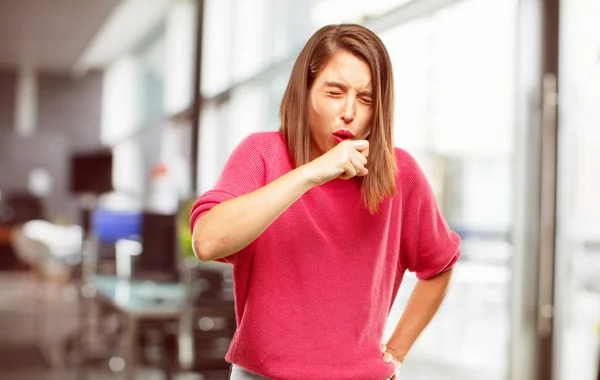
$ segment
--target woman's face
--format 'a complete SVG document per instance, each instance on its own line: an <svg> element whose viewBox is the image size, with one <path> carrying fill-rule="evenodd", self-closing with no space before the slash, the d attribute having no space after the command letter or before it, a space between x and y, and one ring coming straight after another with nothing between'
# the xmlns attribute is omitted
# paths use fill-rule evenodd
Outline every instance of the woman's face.
<svg viewBox="0 0 600 380"><path fill-rule="evenodd" d="M372 115L372 93L370 68L364 61L347 52L339 52L330 59L315 79L309 93L308 105L309 125L311 138L310 155L311 160L318 157L334 147L340 142L346 139L353 139L357 140L366 139L370 132Z"/></svg>

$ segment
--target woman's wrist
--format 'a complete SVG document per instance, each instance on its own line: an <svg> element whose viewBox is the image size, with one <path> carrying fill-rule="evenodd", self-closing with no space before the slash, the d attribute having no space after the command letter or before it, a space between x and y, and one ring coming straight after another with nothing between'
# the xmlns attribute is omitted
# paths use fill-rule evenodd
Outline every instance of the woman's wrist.
<svg viewBox="0 0 600 380"><path fill-rule="evenodd" d="M389 362L393 360L397 366L401 365L404 361L406 357L407 353L403 350L398 349L388 345L383 345L382 348L384 355L384 361Z"/></svg>
<svg viewBox="0 0 600 380"><path fill-rule="evenodd" d="M385 352L391 355L392 358L396 364L397 365L404 363L404 359L406 359L406 353L401 350L399 350L389 346L386 346L386 348Z"/></svg>
<svg viewBox="0 0 600 380"><path fill-rule="evenodd" d="M313 167L310 162L295 169L299 175L302 179L302 183L307 187L307 191L319 184L319 180Z"/></svg>

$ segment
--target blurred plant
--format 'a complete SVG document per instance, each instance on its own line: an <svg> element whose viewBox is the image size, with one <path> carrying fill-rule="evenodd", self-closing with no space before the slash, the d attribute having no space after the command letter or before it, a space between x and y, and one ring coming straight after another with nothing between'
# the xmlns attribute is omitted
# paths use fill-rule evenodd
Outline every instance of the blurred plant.
<svg viewBox="0 0 600 380"><path fill-rule="evenodd" d="M190 224L190 214L192 207L194 203L194 200L189 200L180 202L177 215L177 237L179 249L180 254L185 258L193 258L195 257L192 246L192 238Z"/></svg>

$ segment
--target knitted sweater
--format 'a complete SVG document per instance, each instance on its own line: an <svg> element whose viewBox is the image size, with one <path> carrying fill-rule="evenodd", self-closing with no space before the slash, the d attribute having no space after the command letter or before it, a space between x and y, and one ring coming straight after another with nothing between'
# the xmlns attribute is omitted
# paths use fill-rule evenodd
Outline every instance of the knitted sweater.
<svg viewBox="0 0 600 380"><path fill-rule="evenodd" d="M258 374L272 379L293 380L382 380L394 374L394 363L385 364L379 347L388 315L406 270L414 271L419 279L428 279L449 268L458 260L460 238L448 226L438 208L428 182L414 159L404 150L394 149L399 169L396 176L398 195L381 203L378 213L371 215L364 205L360 189L361 178L347 180L335 179L309 190L286 210L252 243L242 250L219 261L233 264L237 328L225 360ZM253 191L271 182L293 169L282 134L278 132L263 132L250 135L233 151L214 189L205 193L196 201L191 214L192 228L199 217L217 204Z"/></svg>

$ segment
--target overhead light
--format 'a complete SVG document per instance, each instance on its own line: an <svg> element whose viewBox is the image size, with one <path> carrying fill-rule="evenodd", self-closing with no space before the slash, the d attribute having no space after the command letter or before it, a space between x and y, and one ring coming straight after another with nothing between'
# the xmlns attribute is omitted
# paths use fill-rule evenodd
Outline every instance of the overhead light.
<svg viewBox="0 0 600 380"><path fill-rule="evenodd" d="M34 134L37 122L38 100L38 90L37 71L31 66L25 66L19 69L17 80L16 93L15 118L15 130L17 135L21 137L28 137Z"/></svg>

